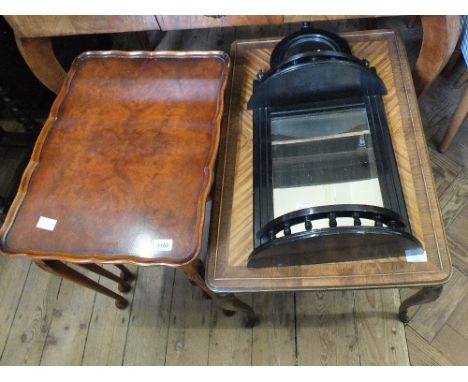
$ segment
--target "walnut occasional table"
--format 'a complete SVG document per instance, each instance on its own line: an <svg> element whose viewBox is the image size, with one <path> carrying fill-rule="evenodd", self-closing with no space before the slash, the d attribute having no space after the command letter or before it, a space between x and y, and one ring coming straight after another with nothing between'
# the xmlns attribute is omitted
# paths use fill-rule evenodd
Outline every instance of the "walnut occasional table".
<svg viewBox="0 0 468 382"><path fill-rule="evenodd" d="M162 265L181 268L191 282L199 286L229 314L237 310L244 311L253 319L252 309L229 294L216 294L207 288L203 278L204 268L198 257L201 246L205 207L213 180L213 170L218 147L223 106L223 97L229 69L229 57L221 52L85 52L75 60L35 146L31 159L24 173L19 190L0 231L2 252L7 255L29 255L42 268L114 298L119 309L129 305L125 298L88 278L66 263L73 263L104 276L118 283L121 293L131 289L129 282L133 276L123 264ZM120 277L97 264L114 263L122 272Z"/></svg>
<svg viewBox="0 0 468 382"><path fill-rule="evenodd" d="M452 268L445 237L414 88L403 44L394 31L381 30L347 33L342 35L349 43L354 55L368 60L374 66L387 87L388 95L383 97L406 205L413 234L424 246L427 256L417 257L408 256L387 259L369 260L275 268L247 268L247 260L253 248L252 147L252 114L247 108L247 102L252 93L252 83L259 69L267 70L271 51L280 39L252 40L234 42L231 49L232 71L230 82L230 103L220 145L220 154L213 210L213 220L211 230L207 272L207 285L216 292L296 291L307 290L326 290L421 286L422 290L402 303L399 313L401 321L408 322L407 310L409 306L435 300L440 295L442 284L448 281Z"/></svg>

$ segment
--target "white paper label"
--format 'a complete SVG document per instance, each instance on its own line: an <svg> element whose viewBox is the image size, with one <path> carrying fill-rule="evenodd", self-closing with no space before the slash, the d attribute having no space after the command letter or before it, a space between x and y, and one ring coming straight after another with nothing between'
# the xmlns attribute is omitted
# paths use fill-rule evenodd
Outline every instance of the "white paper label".
<svg viewBox="0 0 468 382"><path fill-rule="evenodd" d="M170 251L172 250L173 240L171 239L155 239L153 243L155 251Z"/></svg>
<svg viewBox="0 0 468 382"><path fill-rule="evenodd" d="M36 225L37 228L50 231L54 231L55 225L56 227L57 220L42 216L41 215Z"/></svg>
<svg viewBox="0 0 468 382"><path fill-rule="evenodd" d="M407 262L427 262L427 255L425 251L423 251L416 249L408 249L410 250L405 250L405 253Z"/></svg>

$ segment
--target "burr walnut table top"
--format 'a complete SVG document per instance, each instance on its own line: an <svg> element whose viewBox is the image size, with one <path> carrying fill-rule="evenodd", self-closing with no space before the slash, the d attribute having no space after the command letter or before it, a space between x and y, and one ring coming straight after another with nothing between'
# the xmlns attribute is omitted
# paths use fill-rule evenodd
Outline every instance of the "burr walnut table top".
<svg viewBox="0 0 468 382"><path fill-rule="evenodd" d="M234 42L231 49L232 73L230 80L230 101L221 139L213 211L207 273L207 283L214 291L225 292L362 288L441 284L448 280L452 269L444 232L413 84L403 44L393 31L382 30L347 33L342 35L349 43L354 55L368 60L385 83L389 94L383 98L412 231L424 246L428 260L421 262L409 261L405 258L396 258L276 268L247 269L247 259L253 248L252 127L252 112L247 109L246 104L252 93L252 82L259 69L268 69L269 57L279 38Z"/></svg>
<svg viewBox="0 0 468 382"><path fill-rule="evenodd" d="M205 206L212 182L214 165L218 147L223 105L223 96L229 69L229 57L221 52L86 52L75 60L38 140L21 182L20 188L1 230L1 251L6 254L28 255L42 259L54 259L78 262L129 262L139 264L182 265L194 259L200 251Z"/></svg>

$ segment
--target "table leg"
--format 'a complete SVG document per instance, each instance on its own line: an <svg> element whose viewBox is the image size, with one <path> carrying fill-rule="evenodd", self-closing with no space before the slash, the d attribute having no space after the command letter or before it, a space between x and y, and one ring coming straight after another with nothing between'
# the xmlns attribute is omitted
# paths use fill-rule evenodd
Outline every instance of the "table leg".
<svg viewBox="0 0 468 382"><path fill-rule="evenodd" d="M413 71L413 78L416 92L419 96L437 76L447 63L456 47L460 32L460 16L421 16L421 20L423 29L423 40L419 56Z"/></svg>
<svg viewBox="0 0 468 382"><path fill-rule="evenodd" d="M115 299L115 304L118 309L125 309L128 305L128 301L123 297L82 274L60 261L54 260L35 260L35 262L40 268L74 282L78 284Z"/></svg>
<svg viewBox="0 0 468 382"><path fill-rule="evenodd" d="M468 114L468 86L467 86L454 114L452 118L449 126L441 144L439 147L439 151L442 153L446 152L448 148L458 132Z"/></svg>
<svg viewBox="0 0 468 382"><path fill-rule="evenodd" d="M190 281L201 289L218 304L226 315L232 315L237 311L241 311L247 313L247 318L246 327L252 327L259 321L253 310L250 306L241 301L232 294L228 293L215 293L207 287L204 277L205 272L204 265L201 260L197 259L186 265L181 267L182 270Z"/></svg>
<svg viewBox="0 0 468 382"><path fill-rule="evenodd" d="M410 320L407 313L409 307L416 305L419 305L435 301L440 295L444 286L431 286L429 287L425 287L402 302L399 309L399 318L403 323L407 324Z"/></svg>
<svg viewBox="0 0 468 382"><path fill-rule="evenodd" d="M43 84L53 92L58 94L66 77L66 72L58 61L53 50L51 39L47 37L37 38L23 38L16 36L16 44L22 56L33 73Z"/></svg>
<svg viewBox="0 0 468 382"><path fill-rule="evenodd" d="M127 281L131 281L136 279L136 275L131 272L127 267L122 264L114 264L114 266L118 268L121 272L121 278Z"/></svg>
<svg viewBox="0 0 468 382"><path fill-rule="evenodd" d="M468 83L468 70L466 67L465 70L460 76L457 80L455 84L454 83L454 88L458 89L462 87L467 81Z"/></svg>
<svg viewBox="0 0 468 382"><path fill-rule="evenodd" d="M131 289L131 285L125 279L118 276L99 265L94 263L81 263L76 265L78 265L95 273L103 276L109 279L118 283L118 288L120 292L124 293L128 293Z"/></svg>

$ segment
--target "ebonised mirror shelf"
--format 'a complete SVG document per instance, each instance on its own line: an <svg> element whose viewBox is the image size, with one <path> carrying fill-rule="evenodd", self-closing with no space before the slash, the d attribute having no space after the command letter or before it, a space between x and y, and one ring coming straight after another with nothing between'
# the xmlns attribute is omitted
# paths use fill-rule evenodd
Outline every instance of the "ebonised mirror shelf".
<svg viewBox="0 0 468 382"><path fill-rule="evenodd" d="M383 97L386 93L385 85L368 62L353 56L346 41L336 35L304 25L303 29L281 40L271 54L269 72L259 71L248 106L253 112L254 251L249 258L248 267L274 267L404 256L423 252L422 246L411 232L384 108Z"/></svg>

